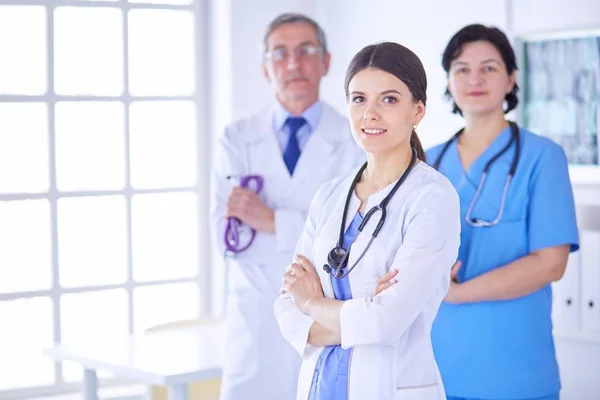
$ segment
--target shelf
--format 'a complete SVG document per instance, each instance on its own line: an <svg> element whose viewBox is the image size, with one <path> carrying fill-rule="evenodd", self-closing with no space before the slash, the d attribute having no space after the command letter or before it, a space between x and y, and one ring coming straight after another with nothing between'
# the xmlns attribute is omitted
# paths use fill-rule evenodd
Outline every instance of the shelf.
<svg viewBox="0 0 600 400"><path fill-rule="evenodd" d="M592 331L592 332L568 330L562 329L554 329L554 335L555 339L562 340L577 341L575 342L595 344L600 346L600 331Z"/></svg>
<svg viewBox="0 0 600 400"><path fill-rule="evenodd" d="M586 206L596 206L600 207L600 185L590 184L574 184L573 189L575 201L577 207Z"/></svg>

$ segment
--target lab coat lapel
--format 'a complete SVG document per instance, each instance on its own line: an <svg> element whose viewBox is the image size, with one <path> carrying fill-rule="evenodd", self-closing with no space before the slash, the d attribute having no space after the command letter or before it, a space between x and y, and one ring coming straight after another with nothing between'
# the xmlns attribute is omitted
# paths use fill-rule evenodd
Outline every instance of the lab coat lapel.
<svg viewBox="0 0 600 400"><path fill-rule="evenodd" d="M285 164L272 124L274 111L273 107L269 107L258 115L253 122L253 126L246 139L249 153L255 156L251 157L250 173L261 173L265 175L275 176L278 179L289 179L289 173Z"/></svg>
<svg viewBox="0 0 600 400"><path fill-rule="evenodd" d="M331 282L331 277L322 267L327 261L327 254L338 244L346 197L355 175L351 174L339 184L344 189L340 191L341 195L336 199L337 203L333 211L329 216L325 216L323 227L318 237L316 244L316 254L315 261L320 264L315 266L323 282ZM345 223L344 232L347 230L352 221L353 217L359 208L360 202L357 196L353 194L348 208L348 212ZM329 298L334 298L334 292L331 284L323 285L324 295Z"/></svg>
<svg viewBox="0 0 600 400"><path fill-rule="evenodd" d="M291 179L302 181L312 179L319 174L319 170L323 164L327 163L329 157L333 154L342 133L331 108L327 105L323 103L322 114L319 122L312 133L301 154Z"/></svg>

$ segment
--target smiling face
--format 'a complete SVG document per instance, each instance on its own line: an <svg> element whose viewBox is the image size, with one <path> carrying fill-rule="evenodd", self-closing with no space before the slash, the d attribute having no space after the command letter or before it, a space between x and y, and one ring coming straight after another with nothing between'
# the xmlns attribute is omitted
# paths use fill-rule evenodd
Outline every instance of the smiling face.
<svg viewBox="0 0 600 400"><path fill-rule="evenodd" d="M461 54L451 62L448 77L448 89L457 105L465 117L492 114L502 110L505 96L512 91L515 83L515 74L508 75L506 66L498 49L488 41L476 41L462 45Z"/></svg>
<svg viewBox="0 0 600 400"><path fill-rule="evenodd" d="M348 87L348 111L353 135L358 144L368 153L375 154L388 153L406 146L410 146L410 138L413 126L419 123L425 114L425 105L420 101L415 101L408 87L397 77L387 72L372 68L367 68L357 73L350 81Z"/></svg>
<svg viewBox="0 0 600 400"><path fill-rule="evenodd" d="M329 67L330 54L324 54L318 41L317 32L310 24L303 22L296 22L281 25L271 32L267 40L267 52L263 66L264 74L268 81L274 85L279 101L284 105L290 102L305 101L309 103L318 100L320 81L327 72Z"/></svg>

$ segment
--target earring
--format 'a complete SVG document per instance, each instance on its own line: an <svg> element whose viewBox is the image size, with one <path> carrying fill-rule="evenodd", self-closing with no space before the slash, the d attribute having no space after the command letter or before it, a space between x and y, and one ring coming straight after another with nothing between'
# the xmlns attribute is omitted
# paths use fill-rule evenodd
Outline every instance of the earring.
<svg viewBox="0 0 600 400"><path fill-rule="evenodd" d="M413 126L413 130L416 131L417 130L417 126L415 123Z"/></svg>

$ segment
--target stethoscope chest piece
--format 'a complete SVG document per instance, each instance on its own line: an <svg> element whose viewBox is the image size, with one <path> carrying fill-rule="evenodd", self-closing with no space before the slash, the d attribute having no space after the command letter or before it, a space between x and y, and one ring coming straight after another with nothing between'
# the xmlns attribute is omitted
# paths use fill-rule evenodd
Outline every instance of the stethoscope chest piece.
<svg viewBox="0 0 600 400"><path fill-rule="evenodd" d="M343 275L343 269L347 262L347 258L348 254L347 250L339 246L335 246L328 254L328 263L323 266L323 268L326 272L334 275L334 277L339 278Z"/></svg>

